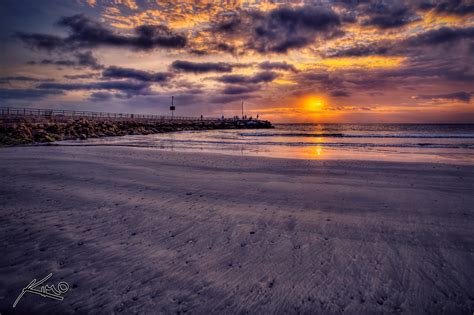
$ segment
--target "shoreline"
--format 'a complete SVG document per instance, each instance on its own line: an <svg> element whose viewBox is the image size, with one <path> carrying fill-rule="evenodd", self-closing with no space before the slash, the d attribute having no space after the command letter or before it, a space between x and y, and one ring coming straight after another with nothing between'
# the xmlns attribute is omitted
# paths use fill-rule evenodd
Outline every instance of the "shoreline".
<svg viewBox="0 0 474 315"><path fill-rule="evenodd" d="M35 277L39 279L53 272L53 282L66 281L72 286L61 303L39 297L25 296L14 311L43 313L178 312L342 312L464 313L473 309L474 214L474 166L389 162L296 160L200 153L189 154L118 147L89 147L35 146L3 148L0 156L2 215L5 219L0 225L1 243L6 244L0 271L0 309L9 310L21 289Z"/></svg>
<svg viewBox="0 0 474 315"><path fill-rule="evenodd" d="M451 149L448 151L441 149L419 149L417 153L412 150L408 152L404 151L392 152L367 151L321 146L293 147L275 146L276 151L269 147L249 144L231 145L222 146L217 143L210 146L191 146L178 142L174 144L174 139L170 139L164 138L163 141L170 141L165 144L150 142L148 136L119 136L115 137L108 137L97 139L89 139L85 141L69 141L49 143L39 143L24 146L32 146L87 147L124 147L137 148L166 152L181 152L186 154L199 153L220 154L230 156L240 156L270 158L298 160L331 161L355 161L386 162L427 163L453 165L474 165L474 158L471 151L464 149ZM178 134L181 132L173 132L169 135Z"/></svg>

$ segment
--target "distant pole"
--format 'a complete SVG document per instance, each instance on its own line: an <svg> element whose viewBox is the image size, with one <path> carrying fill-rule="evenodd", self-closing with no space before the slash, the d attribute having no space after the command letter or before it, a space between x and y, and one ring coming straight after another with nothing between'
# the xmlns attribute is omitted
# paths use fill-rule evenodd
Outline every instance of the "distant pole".
<svg viewBox="0 0 474 315"><path fill-rule="evenodd" d="M174 107L174 96L172 96L172 103L170 107L170 108L172 115L172 120L174 116L175 105Z"/></svg>
<svg viewBox="0 0 474 315"><path fill-rule="evenodd" d="M241 105L242 115L242 119L244 119L244 102L242 101Z"/></svg>

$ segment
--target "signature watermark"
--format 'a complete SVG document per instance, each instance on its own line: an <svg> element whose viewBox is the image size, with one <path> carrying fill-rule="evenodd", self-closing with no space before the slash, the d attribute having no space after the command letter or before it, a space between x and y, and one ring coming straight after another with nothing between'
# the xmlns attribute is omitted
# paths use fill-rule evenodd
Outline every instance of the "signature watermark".
<svg viewBox="0 0 474 315"><path fill-rule="evenodd" d="M24 288L22 290L20 294L15 301L13 305L14 309L18 303L23 296L27 293L31 293L36 294L40 296L62 301L65 298L61 295L66 293L69 289L69 283L62 281L57 284L57 288L53 285L46 285L48 284L43 285L46 281L52 277L52 272L49 275L42 279L38 281L34 279Z"/></svg>

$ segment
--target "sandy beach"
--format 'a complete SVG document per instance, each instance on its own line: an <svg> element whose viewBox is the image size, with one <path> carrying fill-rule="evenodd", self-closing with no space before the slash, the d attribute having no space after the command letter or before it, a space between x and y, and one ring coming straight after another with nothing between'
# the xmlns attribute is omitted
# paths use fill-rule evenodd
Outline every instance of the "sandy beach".
<svg viewBox="0 0 474 315"><path fill-rule="evenodd" d="M170 313L399 313L418 314L422 313L471 314L474 307L474 166L385 162L297 160L198 153L182 153L127 147L75 147L37 146L0 149L0 237L2 248L0 263L0 313L5 314L106 313L143 314ZM13 310L12 305L23 288L34 279L41 279L50 273L54 274L48 283L67 282L70 286L62 302L27 293Z"/></svg>

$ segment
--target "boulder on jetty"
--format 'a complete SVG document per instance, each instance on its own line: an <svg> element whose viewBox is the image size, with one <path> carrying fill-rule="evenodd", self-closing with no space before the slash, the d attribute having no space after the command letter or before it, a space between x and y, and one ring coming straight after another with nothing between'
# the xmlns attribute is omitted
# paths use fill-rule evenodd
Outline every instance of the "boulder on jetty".
<svg viewBox="0 0 474 315"><path fill-rule="evenodd" d="M267 121L255 120L167 120L151 122L131 120L116 121L110 120L98 120L83 118L74 120L62 121L46 120L38 122L34 122L23 119L13 122L2 122L0 119L0 145L13 145L39 143L50 142L62 140L72 140L103 137L108 136L139 135L143 135L167 132L189 130L235 129L250 129L273 128L272 124Z"/></svg>

